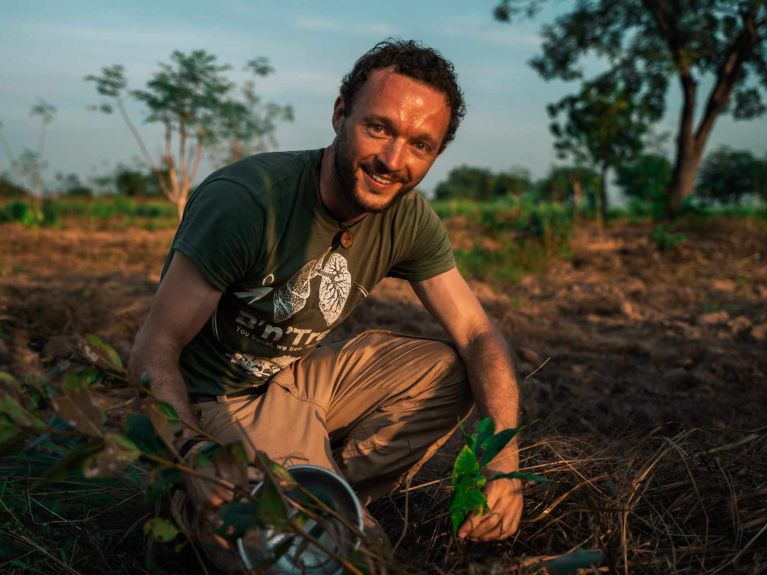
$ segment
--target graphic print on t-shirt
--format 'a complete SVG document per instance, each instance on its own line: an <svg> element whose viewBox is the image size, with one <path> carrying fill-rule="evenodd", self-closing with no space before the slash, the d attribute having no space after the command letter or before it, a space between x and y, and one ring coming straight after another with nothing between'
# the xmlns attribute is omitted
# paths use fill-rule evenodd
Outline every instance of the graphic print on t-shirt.
<svg viewBox="0 0 767 575"><path fill-rule="evenodd" d="M298 359L296 356L289 356L273 357L268 359L243 352L236 352L228 356L231 363L238 365L248 373L258 378L267 378L272 376Z"/></svg>
<svg viewBox="0 0 767 575"><path fill-rule="evenodd" d="M340 254L336 253L331 254L325 262L328 251L319 258L308 262L289 280L276 291L274 297L274 318L276 322L285 321L303 309L311 292L311 281L319 275L321 279L319 285L319 307L328 326L335 322L341 314L351 290L352 281L346 258Z"/></svg>

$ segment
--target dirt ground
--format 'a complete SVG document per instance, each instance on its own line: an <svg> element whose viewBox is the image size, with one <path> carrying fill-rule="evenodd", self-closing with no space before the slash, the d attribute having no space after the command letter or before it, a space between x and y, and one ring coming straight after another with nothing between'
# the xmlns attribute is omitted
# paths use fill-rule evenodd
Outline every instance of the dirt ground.
<svg viewBox="0 0 767 575"><path fill-rule="evenodd" d="M634 437L675 437L694 429L703 429L735 442L746 433L756 434L763 446L767 414L767 228L749 220L714 220L685 226L686 241L669 252L659 252L650 240L650 224L616 224L603 231L589 226L575 231L572 259L552 262L544 271L505 285L471 281L473 289L517 352L522 380L523 422L540 421L527 441L563 436L586 457L596 457L600 447ZM98 231L28 229L15 224L0 224L0 369L18 374L41 370L39 355L52 355L74 334L97 333L127 358L133 336L147 312L173 232L140 230ZM371 326L413 334L436 335L442 331L419 305L408 285L387 279L331 337L342 338ZM728 545L744 545L755 534L748 553L760 548L743 573L767 560L767 534L758 531L763 505L751 508L755 515L737 520L745 535ZM460 551L466 555L462 569L482 573L483 554L502 553L499 544ZM764 475L736 488L767 495ZM446 455L428 470L426 480L445 476ZM404 539L402 547L408 554L420 546L417 530ZM465 241L460 230L447 223L455 242ZM545 454L538 452L535 459L545 470ZM592 544L614 537L608 533L593 540ZM626 544L625 530L615 545ZM524 553L542 552L522 547Z"/></svg>

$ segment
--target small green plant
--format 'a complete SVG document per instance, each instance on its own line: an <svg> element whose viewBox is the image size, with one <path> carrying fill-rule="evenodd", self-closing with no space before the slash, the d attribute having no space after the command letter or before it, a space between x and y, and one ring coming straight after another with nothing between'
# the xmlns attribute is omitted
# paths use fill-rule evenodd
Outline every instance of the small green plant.
<svg viewBox="0 0 767 575"><path fill-rule="evenodd" d="M453 491L449 509L454 537L467 516L473 512L484 514L488 512L487 501L483 491L488 482L506 478L513 478L544 482L550 482L550 480L536 475L516 471L508 473L499 473L487 479L484 471L487 466L506 446L518 432L518 428L511 428L495 433L494 423L491 418L485 418L476 425L473 433L467 434L463 427L460 428L465 442L454 463L451 480Z"/></svg>
<svg viewBox="0 0 767 575"><path fill-rule="evenodd" d="M659 225L654 228L650 238L657 249L662 252L667 252L672 250L685 241L686 237L684 233L674 233L673 228L666 225Z"/></svg>

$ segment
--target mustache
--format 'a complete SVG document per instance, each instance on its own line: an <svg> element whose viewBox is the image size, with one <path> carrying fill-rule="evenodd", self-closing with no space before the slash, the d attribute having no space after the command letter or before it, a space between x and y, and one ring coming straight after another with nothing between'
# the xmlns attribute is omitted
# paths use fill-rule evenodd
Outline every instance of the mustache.
<svg viewBox="0 0 767 575"><path fill-rule="evenodd" d="M385 177L393 182L401 183L405 183L407 179L401 170L390 170L381 162L376 158L369 164L363 164L364 169L378 176Z"/></svg>

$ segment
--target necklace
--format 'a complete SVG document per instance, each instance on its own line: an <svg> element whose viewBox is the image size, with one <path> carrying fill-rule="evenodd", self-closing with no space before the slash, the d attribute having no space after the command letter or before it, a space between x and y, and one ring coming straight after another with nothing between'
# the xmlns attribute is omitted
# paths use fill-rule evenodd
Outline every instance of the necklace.
<svg viewBox="0 0 767 575"><path fill-rule="evenodd" d="M340 230L334 237L333 242L333 247L341 246L342 248L347 249L351 247L354 241L354 237L349 227L351 226L334 218ZM333 217L331 212L328 208L323 198L320 185L320 181L322 158L324 154L324 150L320 153L320 158L316 172L317 190L317 194L321 205L327 214Z"/></svg>

